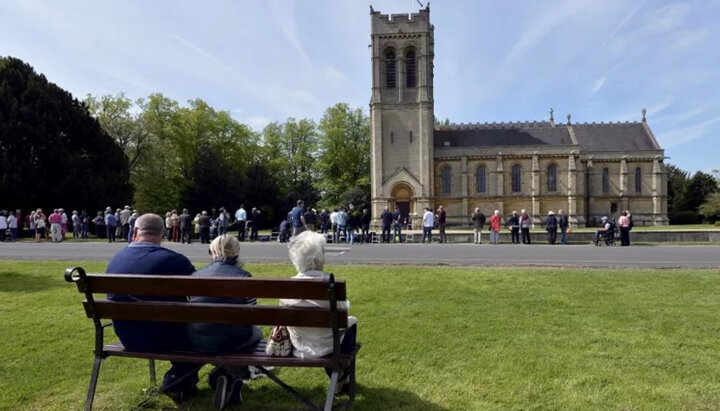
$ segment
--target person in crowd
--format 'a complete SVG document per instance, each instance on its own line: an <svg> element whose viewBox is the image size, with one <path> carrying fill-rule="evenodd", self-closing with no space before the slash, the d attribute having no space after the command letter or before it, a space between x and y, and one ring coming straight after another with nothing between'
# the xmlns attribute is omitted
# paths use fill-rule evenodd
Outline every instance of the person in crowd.
<svg viewBox="0 0 720 411"><path fill-rule="evenodd" d="M338 240L333 243L339 243L341 236L347 242L347 231L348 215L344 207L341 207L338 212L336 216L336 221L337 229L335 237Z"/></svg>
<svg viewBox="0 0 720 411"><path fill-rule="evenodd" d="M38 208L35 214L35 228L36 226L35 233L36 233L35 238L35 242L40 242L45 236L47 222L46 224L46 216L43 214L42 209Z"/></svg>
<svg viewBox="0 0 720 411"><path fill-rule="evenodd" d="M73 210L71 215L71 219L73 228L72 231L73 239L77 239L80 238L81 232L81 220L77 210Z"/></svg>
<svg viewBox="0 0 720 411"><path fill-rule="evenodd" d="M601 219L601 227L595 232L594 237L593 243L597 246L599 243L599 241L602 234L612 229L612 225L609 220L608 217L604 216Z"/></svg>
<svg viewBox="0 0 720 411"><path fill-rule="evenodd" d="M237 236L240 241L244 241L245 237L247 217L247 213L244 208L244 204L241 204L239 208L236 211L235 215L235 219L237 226L238 232Z"/></svg>
<svg viewBox="0 0 720 411"><path fill-rule="evenodd" d="M31 210L27 217L28 221L27 220L27 225L29 229L29 234L30 238L35 239L36 230L35 219L36 210Z"/></svg>
<svg viewBox="0 0 720 411"><path fill-rule="evenodd" d="M403 217L403 216L400 210L400 207L396 205L394 211L392 215L393 221L392 219L393 235L393 242L397 242L401 243L402 241Z"/></svg>
<svg viewBox="0 0 720 411"><path fill-rule="evenodd" d="M89 229L90 219L87 210L82 210L81 217L81 239L85 239L89 238L88 231L89 233Z"/></svg>
<svg viewBox="0 0 720 411"><path fill-rule="evenodd" d="M210 219L208 215L207 211L202 211L198 219L199 231L200 236L200 240L202 244L210 244Z"/></svg>
<svg viewBox="0 0 720 411"><path fill-rule="evenodd" d="M119 237L123 238L122 234L123 232L122 226L120 223L121 210L119 207L115 212L114 217L115 215L115 236L114 240Z"/></svg>
<svg viewBox="0 0 720 411"><path fill-rule="evenodd" d="M4 242L6 238L6 234L8 229L8 221L5 210L1 210L0 213L0 242Z"/></svg>
<svg viewBox="0 0 720 411"><path fill-rule="evenodd" d="M60 208L58 211L61 217L61 240L59 241L63 241L65 237L66 232L68 231L68 221L69 221L68 217L63 208Z"/></svg>
<svg viewBox="0 0 720 411"><path fill-rule="evenodd" d="M54 209L52 214L48 218L48 222L50 223L51 241L54 242L62 242L62 228L61 224L62 222L62 218L59 212L59 209Z"/></svg>
<svg viewBox="0 0 720 411"><path fill-rule="evenodd" d="M371 239L370 238L369 230L371 221L371 216L368 209L366 207L362 212L360 219L360 224L362 240L363 243L370 243Z"/></svg>
<svg viewBox="0 0 720 411"><path fill-rule="evenodd" d="M320 225L320 229L322 234L326 234L328 232L330 224L330 215L327 210L323 208L320 214L319 215Z"/></svg>
<svg viewBox="0 0 720 411"><path fill-rule="evenodd" d="M628 231L626 247L630 245L630 230L631 232L634 226L634 222L631 214L628 210L624 210L626 211L629 223L628 224Z"/></svg>
<svg viewBox="0 0 720 411"><path fill-rule="evenodd" d="M184 208L181 215L179 216L180 220L181 240L182 244L186 243L190 245L192 236L191 225L192 220L187 208Z"/></svg>
<svg viewBox="0 0 720 411"><path fill-rule="evenodd" d="M502 220L499 210L495 210L493 214L490 218L489 224L490 236L490 244L498 244L499 240L500 231Z"/></svg>
<svg viewBox="0 0 720 411"><path fill-rule="evenodd" d="M380 217L382 228L381 241L384 243L390 243L390 233L391 227L393 223L393 216L388 207L385 205L383 212Z"/></svg>
<svg viewBox="0 0 720 411"><path fill-rule="evenodd" d="M336 207L330 214L329 219L330 217L330 229L332 236L332 241L335 245L338 241L336 237L337 237L337 218L338 210Z"/></svg>
<svg viewBox="0 0 720 411"><path fill-rule="evenodd" d="M107 234L108 242L110 243L115 242L116 238L117 220L116 216L108 206L105 217L105 222Z"/></svg>
<svg viewBox="0 0 720 411"><path fill-rule="evenodd" d="M261 216L261 212L258 208L253 207L251 211L252 224L250 230L250 241L258 241L258 233L260 224Z"/></svg>
<svg viewBox="0 0 720 411"><path fill-rule="evenodd" d="M569 220L567 214L566 215L562 209L559 209L557 217L558 225L560 229L561 237L561 242L563 245L567 245L567 233L569 225Z"/></svg>
<svg viewBox="0 0 720 411"><path fill-rule="evenodd" d="M120 216L119 223L122 228L122 238L127 239L131 238L131 234L130 230L131 230L129 222L130 217L132 214L131 207L127 204L120 212Z"/></svg>
<svg viewBox="0 0 720 411"><path fill-rule="evenodd" d="M194 219L193 220L194 228L194 232L195 238L200 239L200 227L199 222L201 215L201 213L197 213Z"/></svg>
<svg viewBox="0 0 720 411"><path fill-rule="evenodd" d="M313 231L316 231L317 215L315 209L311 208L308 208L306 212L305 210L304 216L306 224L306 229Z"/></svg>
<svg viewBox="0 0 720 411"><path fill-rule="evenodd" d="M548 216L546 220L546 229L548 233L548 238L549 244L553 245L556 244L557 230L558 226L558 222L554 212L552 210L548 212Z"/></svg>
<svg viewBox="0 0 720 411"><path fill-rule="evenodd" d="M473 238L474 244L481 244L482 242L481 237L481 233L485 223L486 219L485 215L481 212L480 208L476 207L473 214L471 219L473 224L474 240Z"/></svg>
<svg viewBox="0 0 720 411"><path fill-rule="evenodd" d="M134 210L128 219L128 236L125 240L129 243L133 242L132 241L132 234L136 221L139 216L138 212Z"/></svg>
<svg viewBox="0 0 720 411"><path fill-rule="evenodd" d="M621 246L629 246L629 241L630 221L628 217L628 211L622 211L620 216L618 220L618 225L620 232L621 242Z"/></svg>
<svg viewBox="0 0 720 411"><path fill-rule="evenodd" d="M517 211L513 211L511 216L508 220L507 224L511 231L511 242L514 244L520 244L520 237L519 233L520 229L520 219L518 215Z"/></svg>
<svg viewBox="0 0 720 411"><path fill-rule="evenodd" d="M520 218L520 225L522 236L522 244L531 244L530 232L530 228L532 224L532 221L529 215L524 208L523 210L522 208Z"/></svg>
<svg viewBox="0 0 720 411"><path fill-rule="evenodd" d="M349 206L350 211L348 212L347 225L347 234L346 243L350 244L354 244L360 224L360 215L359 211L354 209L351 203Z"/></svg>
<svg viewBox="0 0 720 411"><path fill-rule="evenodd" d="M292 238L288 246L289 258L299 273L292 278L306 279L322 278L325 261L325 251L326 241L324 236L313 232L304 232ZM331 328L292 327L294 326L287 326L293 349L293 355L300 358L312 358L330 355L333 351L333 337ZM340 329L341 335L340 353L346 353L355 350L357 330L357 317L348 316L348 329ZM329 307L329 301L291 299L279 299L280 306L300 308L304 307ZM349 373L343 372L338 379L337 392L342 393L349 380ZM338 301L338 310L347 311L350 306L349 301ZM327 374L331 376L331 371L326 369Z"/></svg>
<svg viewBox="0 0 720 411"><path fill-rule="evenodd" d="M303 232L306 228L306 221L304 215L304 204L303 200L297 200L296 206L291 210L292 235L293 237Z"/></svg>
<svg viewBox="0 0 720 411"><path fill-rule="evenodd" d="M16 219L17 229L17 238L23 237L24 235L25 220L21 210L20 209L16 209L14 215Z"/></svg>
<svg viewBox="0 0 720 411"><path fill-rule="evenodd" d="M187 328L188 335L194 350L206 354L216 354L242 352L253 348L262 338L262 332L258 327L251 325L236 325L205 323L188 323ZM250 273L243 269L243 263L240 259L240 243L238 239L231 235L224 234L217 237L212 241L209 247L211 262L208 266L195 272L193 277L251 277ZM247 379L251 376L247 366L229 368L215 367L211 372L208 378L210 386L215 389L214 404L217 408L222 409L229 403L242 403L241 389L243 385L243 379ZM213 303L247 305L255 305L257 300L253 297L189 297L191 303Z"/></svg>
<svg viewBox="0 0 720 411"><path fill-rule="evenodd" d="M436 216L438 225L439 233L439 243L446 243L447 239L445 230L446 228L446 212L441 204L438 208Z"/></svg>
<svg viewBox="0 0 720 411"><path fill-rule="evenodd" d="M423 232L422 239L421 243L425 243L427 238L427 243L432 243L432 230L434 226L434 215L430 207L426 207L424 212L422 221L423 223Z"/></svg>
<svg viewBox="0 0 720 411"><path fill-rule="evenodd" d="M170 218L171 222L171 231L172 229L171 237L173 242L180 242L180 219L178 214L176 210L172 210Z"/></svg>
<svg viewBox="0 0 720 411"><path fill-rule="evenodd" d="M98 211L97 216L93 219L93 223L95 228L95 232L96 238L104 238L106 235L106 228L105 224L104 215L102 211Z"/></svg>
<svg viewBox="0 0 720 411"><path fill-rule="evenodd" d="M18 220L15 215L15 212L12 211L11 210L7 219L7 223L10 231L10 240L13 242L17 241L18 237Z"/></svg>
<svg viewBox="0 0 720 411"><path fill-rule="evenodd" d="M289 212L285 219L280 223L279 228L279 233L278 240L281 244L289 241L291 234L291 221L290 214Z"/></svg>
<svg viewBox="0 0 720 411"><path fill-rule="evenodd" d="M190 275L196 270L189 260L184 256L161 246L165 227L163 218L155 214L143 214L136 219L132 243L118 252L109 262L106 270L106 274L171 275ZM139 352L159 352L175 350L191 350L191 345L187 335L185 323L128 321L124 320L112 320L115 332L127 350ZM164 377L161 391L180 403L197 394L198 364L172 362L172 366ZM120 294L108 294L108 300L120 302L149 301L186 301L186 297L166 297Z"/></svg>
<svg viewBox="0 0 720 411"><path fill-rule="evenodd" d="M165 214L165 221L164 219L165 227L165 239L169 241L172 240L172 212L168 210Z"/></svg>
<svg viewBox="0 0 720 411"><path fill-rule="evenodd" d="M218 230L218 235L225 235L228 231L230 218L229 214L224 207L220 207L218 216L217 220Z"/></svg>

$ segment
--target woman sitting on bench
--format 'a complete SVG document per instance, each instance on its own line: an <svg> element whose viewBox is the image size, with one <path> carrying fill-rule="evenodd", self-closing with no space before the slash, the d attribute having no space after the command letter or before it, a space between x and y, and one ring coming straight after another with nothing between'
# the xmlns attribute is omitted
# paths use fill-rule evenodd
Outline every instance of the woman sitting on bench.
<svg viewBox="0 0 720 411"><path fill-rule="evenodd" d="M195 350L202 353L213 354L245 351L255 346L262 337L262 332L258 327L250 325L235 325L204 323L190 323L187 328L188 334ZM210 253L212 257L212 261L209 266L195 272L192 276L200 276L251 277L250 273L242 268L243 263L239 259L240 243L236 237L226 234L215 238L210 245ZM243 379L248 379L249 371L247 367L229 369L215 367L208 376L209 385L216 390L213 402L217 408L222 409L229 403L242 403L241 389L243 384ZM245 304L256 305L256 298L190 297L190 302L206 303Z"/></svg>
<svg viewBox="0 0 720 411"><path fill-rule="evenodd" d="M288 246L290 259L299 273L292 278L323 278L323 271L325 260L325 250L326 240L323 235L309 231L305 231L291 239ZM333 336L331 328L296 327L287 326L293 349L293 355L300 358L315 357L323 357L333 353ZM348 320L349 329L340 329L342 339L340 349L341 353L349 353L354 350L357 330L357 319L349 315ZM311 308L320 307L325 308L329 307L329 301L289 299L280 299L280 305L291 307L302 307ZM343 387L347 385L349 376L346 372L338 380L338 393L343 393ZM338 301L338 310L349 310L349 301L345 301ZM326 368L326 373L330 376L332 371Z"/></svg>

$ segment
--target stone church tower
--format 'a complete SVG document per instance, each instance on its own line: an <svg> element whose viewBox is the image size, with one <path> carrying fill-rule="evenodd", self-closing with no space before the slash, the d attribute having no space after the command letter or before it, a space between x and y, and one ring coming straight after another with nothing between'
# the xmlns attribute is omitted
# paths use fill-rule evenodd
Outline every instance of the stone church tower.
<svg viewBox="0 0 720 411"><path fill-rule="evenodd" d="M434 50L433 27L430 23L428 6L417 13L385 15L371 9L372 93L370 105L371 135L371 158L372 214L377 220L385 207L399 206L403 214L422 213L422 208L431 206L433 193L433 138L434 116L433 91L433 66Z"/></svg>

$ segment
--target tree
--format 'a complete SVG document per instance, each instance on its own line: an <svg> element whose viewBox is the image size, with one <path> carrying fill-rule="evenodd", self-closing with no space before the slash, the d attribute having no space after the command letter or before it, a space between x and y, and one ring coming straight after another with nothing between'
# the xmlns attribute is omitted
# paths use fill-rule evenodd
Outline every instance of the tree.
<svg viewBox="0 0 720 411"><path fill-rule="evenodd" d="M31 66L17 58L0 58L0 208L20 208L27 210L35 207L97 210L109 205L118 206L128 203L133 195L129 179L128 159L123 151L90 114L86 106L71 95L35 72Z"/></svg>
<svg viewBox="0 0 720 411"><path fill-rule="evenodd" d="M697 212L701 204L703 204L711 193L718 191L718 183L712 175L699 171L698 170L690 179L687 186L687 190L685 194L685 209L695 211Z"/></svg>
<svg viewBox="0 0 720 411"><path fill-rule="evenodd" d="M669 163L666 168L667 172L668 186L668 213L672 221L672 216L681 211L682 211L685 204L685 194L687 189L688 179L688 172L685 171Z"/></svg>
<svg viewBox="0 0 720 411"><path fill-rule="evenodd" d="M318 173L317 187L323 192L322 206L330 207L348 203L350 197L358 203L369 204L370 198L370 139L369 118L359 109L351 110L347 104L339 103L326 110L319 124L320 138L319 137L320 154L316 166Z"/></svg>
<svg viewBox="0 0 720 411"><path fill-rule="evenodd" d="M699 214L703 216L707 221L711 223L715 223L720 220L720 192L714 192L709 195L707 199L699 208Z"/></svg>

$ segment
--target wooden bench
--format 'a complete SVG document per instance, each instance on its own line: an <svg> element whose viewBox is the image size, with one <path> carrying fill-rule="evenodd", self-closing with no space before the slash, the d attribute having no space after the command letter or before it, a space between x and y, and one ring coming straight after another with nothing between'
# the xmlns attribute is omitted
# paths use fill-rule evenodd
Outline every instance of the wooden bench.
<svg viewBox="0 0 720 411"><path fill-rule="evenodd" d="M265 367L323 367L333 369L324 406L325 411L332 408L339 376L344 369L349 369L348 401L344 405L349 408L355 398L355 359L359 344L350 354L340 354L340 329L348 326L347 312L338 310L337 302L347 300L345 281L336 281L331 273L320 279L249 278L134 275L87 274L80 266L66 269L64 276L66 281L75 283L79 291L85 295L83 303L87 317L93 320L95 332L94 362L84 410L91 410L102 360L111 356L149 359L151 384L156 385L154 360L173 361L234 367L241 366L254 366L287 391L312 409L322 409L281 380ZM104 329L112 324L101 322L108 319L179 322L205 322L229 324L280 325L332 328L334 353L322 358L269 357L264 352L265 342L261 342L254 352L216 355L208 355L185 351L147 353L127 351L120 342L104 345ZM147 296L189 296L279 298L325 300L329 301L329 308L296 308L273 305L245 305L155 301L119 302L96 298L95 294L129 294Z"/></svg>

